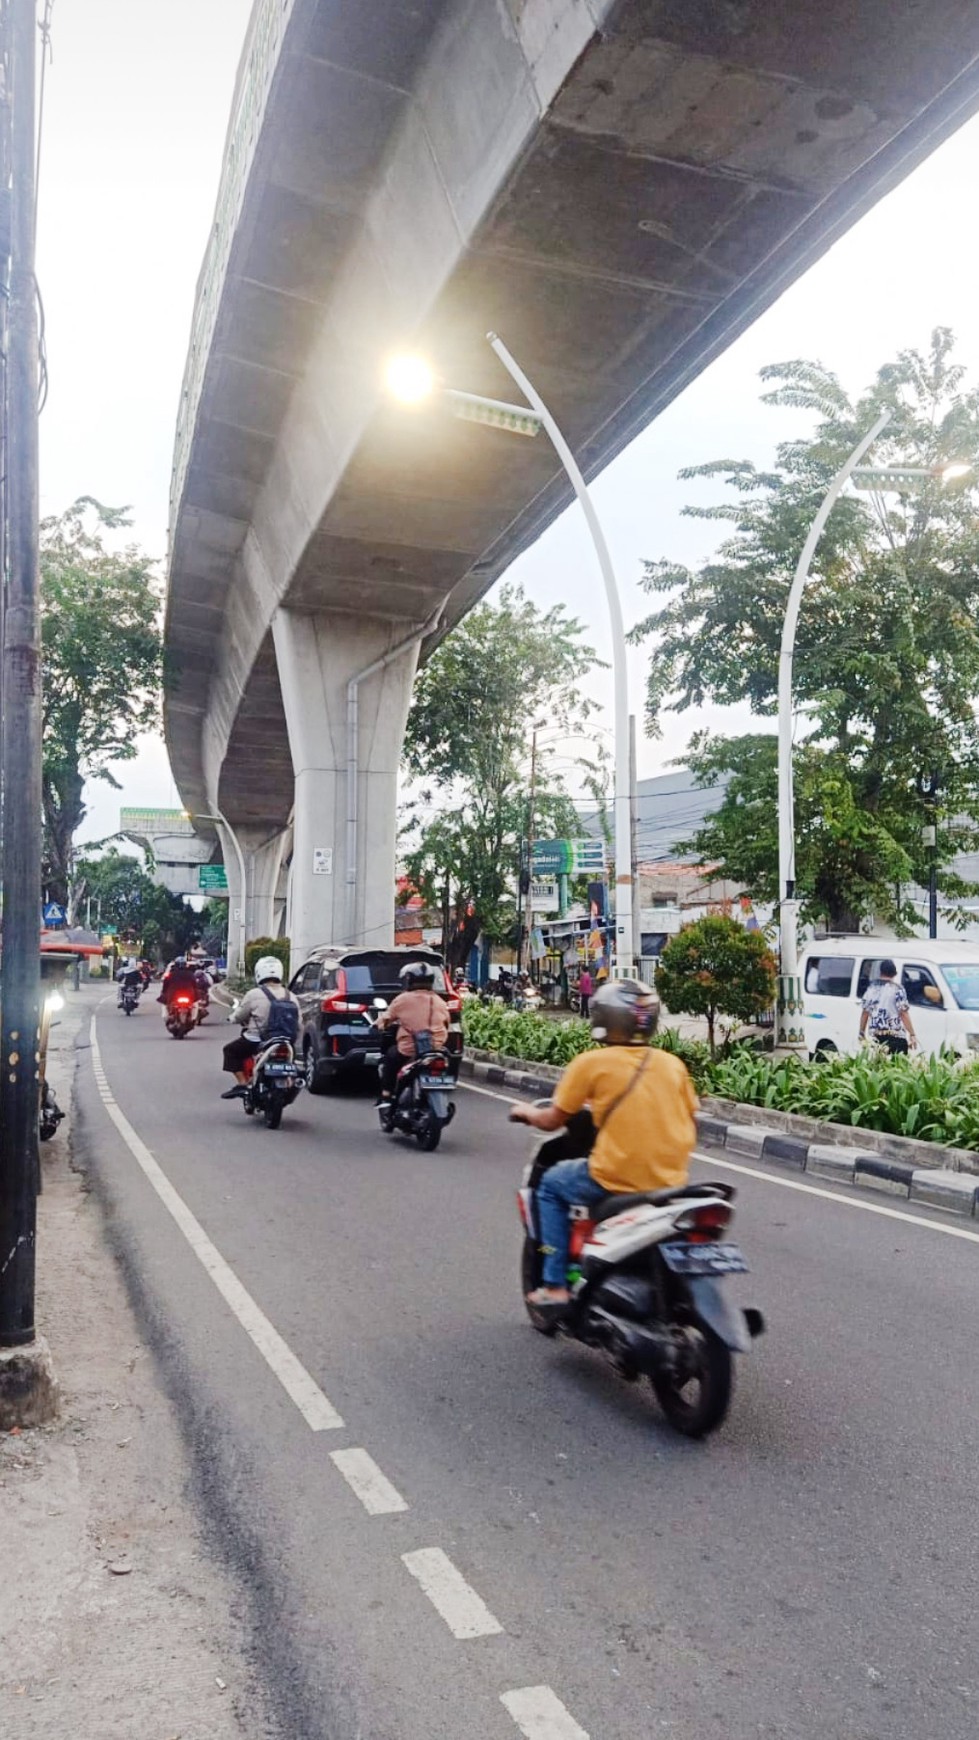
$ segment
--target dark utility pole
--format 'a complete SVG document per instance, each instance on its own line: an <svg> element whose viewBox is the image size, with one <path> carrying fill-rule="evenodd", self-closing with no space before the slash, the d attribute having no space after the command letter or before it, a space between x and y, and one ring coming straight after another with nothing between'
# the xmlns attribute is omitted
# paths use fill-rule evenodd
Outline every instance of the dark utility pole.
<svg viewBox="0 0 979 1740"><path fill-rule="evenodd" d="M917 782L919 794L924 804L927 820L922 829L923 842L929 849L929 938L933 940L937 938L937 832L938 798L942 785L942 774L933 769L929 775L919 774Z"/></svg>
<svg viewBox="0 0 979 1740"><path fill-rule="evenodd" d="M34 254L36 0L7 0L6 15L11 111L10 255L6 429L7 583L2 670L3 915L0 986L0 1348L16 1348L34 1340L34 1309L40 1017L41 699L38 528L38 346Z"/></svg>

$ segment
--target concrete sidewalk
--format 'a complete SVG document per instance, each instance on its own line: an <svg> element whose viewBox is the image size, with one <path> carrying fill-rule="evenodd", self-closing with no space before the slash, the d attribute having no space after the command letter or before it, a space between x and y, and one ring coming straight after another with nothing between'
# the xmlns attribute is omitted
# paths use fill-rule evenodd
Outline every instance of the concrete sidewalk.
<svg viewBox="0 0 979 1740"><path fill-rule="evenodd" d="M84 1139L74 1124L72 1082L76 1067L87 1068L90 1013L111 988L93 985L67 995L67 1006L52 1033L49 1073L59 1101L67 1115L57 1137L42 1149L44 1187L40 1205L38 1251L38 1326L50 1342L62 1393L61 1419L50 1428L0 1435L0 1638L0 1733L48 1740L261 1740L273 1732L250 1671L234 1610L235 1588L206 1552L191 1497L190 1471L172 1408L159 1386L110 1247L101 1209L87 1186Z"/></svg>

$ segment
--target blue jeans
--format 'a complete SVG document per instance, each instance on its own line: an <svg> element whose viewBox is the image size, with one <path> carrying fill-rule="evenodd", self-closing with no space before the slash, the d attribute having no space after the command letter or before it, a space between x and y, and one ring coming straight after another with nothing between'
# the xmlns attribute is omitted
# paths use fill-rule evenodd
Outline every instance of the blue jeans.
<svg viewBox="0 0 979 1740"><path fill-rule="evenodd" d="M545 1286L557 1287L566 1286L569 1257L569 1207L575 1204L596 1205L610 1193L591 1177L587 1159L560 1161L545 1172L536 1192L537 1207L543 1263L542 1280Z"/></svg>

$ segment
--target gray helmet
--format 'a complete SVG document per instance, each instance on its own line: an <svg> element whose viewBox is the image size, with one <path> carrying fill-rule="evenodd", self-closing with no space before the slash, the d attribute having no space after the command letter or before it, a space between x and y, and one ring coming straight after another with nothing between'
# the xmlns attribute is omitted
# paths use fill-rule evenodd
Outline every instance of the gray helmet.
<svg viewBox="0 0 979 1740"><path fill-rule="evenodd" d="M646 1043L656 1031L660 1012L660 1001L656 991L636 980L627 979L606 982L590 999L589 1016L593 1037L601 1043L608 1045L625 1045Z"/></svg>
<svg viewBox="0 0 979 1740"><path fill-rule="evenodd" d="M405 990L434 986L434 968L430 963L423 960L415 960L407 963L399 970L399 981Z"/></svg>

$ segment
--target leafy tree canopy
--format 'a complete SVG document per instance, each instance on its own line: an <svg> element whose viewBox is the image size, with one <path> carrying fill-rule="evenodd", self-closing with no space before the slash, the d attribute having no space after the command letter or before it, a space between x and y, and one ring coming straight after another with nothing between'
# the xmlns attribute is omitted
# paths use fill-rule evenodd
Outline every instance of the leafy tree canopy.
<svg viewBox="0 0 979 1740"><path fill-rule="evenodd" d="M66 900L71 876L72 840L85 815L83 792L85 779L100 779L118 787L111 768L137 754L137 734L153 727L158 721L162 654L158 595L151 560L132 545L117 553L106 547L105 534L128 526L125 510L110 509L90 497L82 497L60 516L41 521L41 596L43 676L43 797L45 840L45 884L56 897Z"/></svg>
<svg viewBox="0 0 979 1740"><path fill-rule="evenodd" d="M438 647L417 680L405 745L405 769L419 789L406 807L406 867L409 880L434 906L440 904L446 882L451 890L454 963L464 961L479 931L499 940L512 932L521 839L526 836L529 814L531 740L535 722L547 724L538 744L533 819L535 837L561 837L577 831L577 819L547 740L581 731L595 708L589 681L600 662L585 638L585 628L558 606L545 612L526 599L520 587L502 587L497 603L480 603ZM579 763L584 785L598 795L604 775L601 752L596 749Z"/></svg>
<svg viewBox="0 0 979 1740"><path fill-rule="evenodd" d="M711 1056L716 1054L716 1024L719 1016L730 1016L737 1022L749 1022L773 1004L775 993L775 964L768 943L760 931L750 931L724 914L710 914L686 926L664 946L657 968L656 983L659 994L671 1014L685 1013L706 1018Z"/></svg>
<svg viewBox="0 0 979 1740"><path fill-rule="evenodd" d="M101 855L79 857L75 869L76 914L84 918L90 898L92 906L92 922L115 926L121 939L140 946L149 958L164 962L188 948L200 935L202 919L183 901L155 883L135 857L121 853L113 848Z"/></svg>
<svg viewBox="0 0 979 1740"><path fill-rule="evenodd" d="M647 724L655 734L662 709L745 702L761 717L776 712L779 648L788 589L807 532L835 471L886 405L893 418L872 453L872 463L934 468L934 481L886 494L845 494L834 507L816 552L802 607L796 646L793 692L797 708L797 883L809 914L846 929L870 911L908 923L914 914L901 897L900 884L927 880L918 779L936 772L942 781L942 810L956 824L940 830L941 888L951 896L966 887L947 869L950 857L979 838L979 737L974 700L979 683L979 390L967 385L948 330L938 328L925 355L909 349L880 369L869 389L853 402L831 370L800 360L763 369L764 403L814 413L815 431L781 445L770 473L733 459L689 468L680 476L720 478L735 495L719 505L684 510L732 528L714 558L695 571L667 562L647 562L643 584L659 606L633 630L633 639L654 641L647 693ZM775 895L777 878L775 746L768 737L729 739L699 736L691 760L702 782L731 773L725 805L696 835L697 851L760 895ZM948 461L966 461L968 476L944 485L937 474Z"/></svg>

